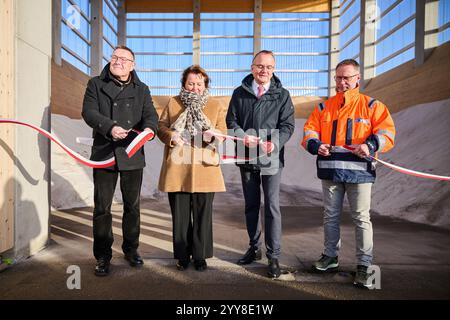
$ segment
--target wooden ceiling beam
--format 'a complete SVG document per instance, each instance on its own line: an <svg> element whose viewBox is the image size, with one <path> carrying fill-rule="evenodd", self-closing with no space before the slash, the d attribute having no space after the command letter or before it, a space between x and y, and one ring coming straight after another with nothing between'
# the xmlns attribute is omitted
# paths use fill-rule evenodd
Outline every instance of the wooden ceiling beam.
<svg viewBox="0 0 450 320"><path fill-rule="evenodd" d="M193 4L193 0L180 0L158 1L125 0L125 8L127 13L187 13L192 12ZM310 0L306 1L292 0L262 0L262 12L330 12L330 0ZM253 12L254 4L254 0L201 0L201 12L210 13L218 13L222 12L226 13L239 12Z"/></svg>

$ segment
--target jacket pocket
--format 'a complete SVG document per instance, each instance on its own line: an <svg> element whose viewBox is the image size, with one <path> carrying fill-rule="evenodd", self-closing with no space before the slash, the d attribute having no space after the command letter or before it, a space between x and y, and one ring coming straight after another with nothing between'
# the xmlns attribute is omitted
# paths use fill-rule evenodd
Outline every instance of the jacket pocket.
<svg viewBox="0 0 450 320"><path fill-rule="evenodd" d="M371 126L370 121L355 121L359 118L355 119L354 124L353 135L354 143L358 144L363 143L366 139L371 133ZM369 120L367 119L361 119L364 120Z"/></svg>
<svg viewBox="0 0 450 320"><path fill-rule="evenodd" d="M216 149L212 147L207 147L209 148L202 148L201 156L202 158L202 164L206 165L207 166L218 166L220 162L220 158L219 154Z"/></svg>

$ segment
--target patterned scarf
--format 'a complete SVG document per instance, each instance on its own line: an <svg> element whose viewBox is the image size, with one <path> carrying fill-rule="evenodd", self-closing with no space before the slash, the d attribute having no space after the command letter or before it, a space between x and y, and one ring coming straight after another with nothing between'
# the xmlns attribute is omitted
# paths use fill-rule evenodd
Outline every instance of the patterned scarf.
<svg viewBox="0 0 450 320"><path fill-rule="evenodd" d="M181 100L185 108L185 110L171 126L171 128L178 132L184 137L190 139L199 133L200 133L211 128L210 122L203 112L204 107L205 107L209 97L209 92L206 88L201 95L195 93L187 90L185 88L181 88L180 95Z"/></svg>

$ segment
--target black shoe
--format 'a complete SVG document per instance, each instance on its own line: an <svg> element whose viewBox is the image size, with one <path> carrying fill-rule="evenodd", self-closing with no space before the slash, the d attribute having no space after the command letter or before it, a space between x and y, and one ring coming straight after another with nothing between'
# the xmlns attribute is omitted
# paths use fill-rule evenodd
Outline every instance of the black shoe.
<svg viewBox="0 0 450 320"><path fill-rule="evenodd" d="M199 271L203 271L207 269L207 265L206 260L202 259L203 260L194 260L194 265L196 270Z"/></svg>
<svg viewBox="0 0 450 320"><path fill-rule="evenodd" d="M177 269L181 271L183 271L187 269L189 265L190 261L190 259L179 259L176 265Z"/></svg>
<svg viewBox="0 0 450 320"><path fill-rule="evenodd" d="M98 276L107 276L109 273L110 262L109 259L103 258L99 258L97 261L95 268L95 275Z"/></svg>
<svg viewBox="0 0 450 320"><path fill-rule="evenodd" d="M367 269L368 271L368 267L363 265L359 265L358 264L356 273L353 284L357 287L359 288L368 289L372 289L374 286L372 279L370 279L370 274L368 274Z"/></svg>
<svg viewBox="0 0 450 320"><path fill-rule="evenodd" d="M244 265L252 263L254 261L261 260L262 256L260 248L255 250L254 248L250 247L244 255L244 256L239 259L237 263L237 264L242 265Z"/></svg>
<svg viewBox="0 0 450 320"><path fill-rule="evenodd" d="M281 273L281 268L280 270L278 259L273 258L275 259L269 259L269 267L268 276L271 278L275 279L279 277L280 277Z"/></svg>
<svg viewBox="0 0 450 320"><path fill-rule="evenodd" d="M127 260L132 267L139 267L143 265L144 263L140 255L136 252L132 253L126 253L125 256L125 260Z"/></svg>

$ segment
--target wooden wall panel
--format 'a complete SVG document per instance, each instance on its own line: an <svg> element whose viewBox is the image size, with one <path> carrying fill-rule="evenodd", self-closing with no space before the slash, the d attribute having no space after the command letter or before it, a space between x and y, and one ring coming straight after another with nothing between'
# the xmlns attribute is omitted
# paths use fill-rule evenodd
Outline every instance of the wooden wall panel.
<svg viewBox="0 0 450 320"><path fill-rule="evenodd" d="M292 100L295 107L295 118L307 118L313 110L314 106L321 102L325 100L324 98L320 97L292 97ZM162 111L165 106L166 106L168 101L170 97L166 96L154 96L153 100L159 115ZM229 102L231 98L230 96L220 96L215 98L219 99L225 111L228 109Z"/></svg>
<svg viewBox="0 0 450 320"><path fill-rule="evenodd" d="M193 0L152 1L132 0L126 0L125 3L126 12L134 13L157 12L175 13L184 12L193 12ZM310 0L306 1L290 0L263 0L262 8L263 12L330 12L330 0ZM220 0L201 0L201 12L254 12L254 0L230 0L226 1Z"/></svg>
<svg viewBox="0 0 450 320"><path fill-rule="evenodd" d="M330 12L331 9L330 0L310 0L306 1L290 0L282 0L284 1L276 0L263 0L263 4L262 8L263 12Z"/></svg>
<svg viewBox="0 0 450 320"><path fill-rule="evenodd" d="M228 13L239 12L253 12L254 8L254 0L229 0L225 1L221 0L201 0L201 12L224 12Z"/></svg>
<svg viewBox="0 0 450 320"><path fill-rule="evenodd" d="M162 13L167 12L165 13L193 12L193 0L182 0L160 1L153 1L131 0L125 0L125 11L131 13L161 12Z"/></svg>
<svg viewBox="0 0 450 320"><path fill-rule="evenodd" d="M51 87L51 112L57 114L62 114L74 119L80 119L81 115L82 105L87 83L90 77L79 70L64 60L62 60L62 65L59 66L52 62Z"/></svg>
<svg viewBox="0 0 450 320"><path fill-rule="evenodd" d="M366 94L380 100L386 104L392 113L396 112L414 105L442 100L450 98L450 41L435 49L425 63L419 67L415 67L415 61L412 60L380 75L372 79L363 91Z"/></svg>
<svg viewBox="0 0 450 320"><path fill-rule="evenodd" d="M0 253L12 248L14 244L14 164L12 154L15 148L15 130L13 126L8 124L0 124ZM14 118L15 102L15 86L14 67L15 63L14 38L15 33L14 26L14 0L0 0L0 118Z"/></svg>

